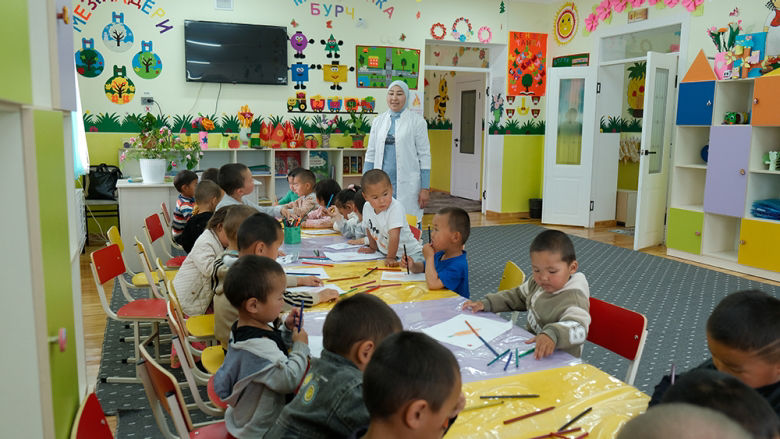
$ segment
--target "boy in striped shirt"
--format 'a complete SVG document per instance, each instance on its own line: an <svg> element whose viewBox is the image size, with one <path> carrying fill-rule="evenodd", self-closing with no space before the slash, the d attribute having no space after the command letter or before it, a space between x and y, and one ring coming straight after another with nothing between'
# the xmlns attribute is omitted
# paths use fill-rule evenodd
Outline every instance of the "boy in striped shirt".
<svg viewBox="0 0 780 439"><path fill-rule="evenodd" d="M174 240L178 242L178 239L183 231L189 218L191 217L195 201L194 196L196 186L198 182L198 177L195 172L188 170L182 170L174 177L174 186L180 194L177 199L175 208L173 213L172 228L172 233Z"/></svg>

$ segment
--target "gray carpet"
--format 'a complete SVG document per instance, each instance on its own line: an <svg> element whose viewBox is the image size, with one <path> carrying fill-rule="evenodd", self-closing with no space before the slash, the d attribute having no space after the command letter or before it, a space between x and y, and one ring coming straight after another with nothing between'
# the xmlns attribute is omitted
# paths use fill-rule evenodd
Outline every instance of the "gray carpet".
<svg viewBox="0 0 780 439"><path fill-rule="evenodd" d="M459 207L468 212L477 212L481 211L481 200L474 200L453 196L447 193L441 192L432 192L430 198L429 202L424 209L424 214L434 214L444 207Z"/></svg>

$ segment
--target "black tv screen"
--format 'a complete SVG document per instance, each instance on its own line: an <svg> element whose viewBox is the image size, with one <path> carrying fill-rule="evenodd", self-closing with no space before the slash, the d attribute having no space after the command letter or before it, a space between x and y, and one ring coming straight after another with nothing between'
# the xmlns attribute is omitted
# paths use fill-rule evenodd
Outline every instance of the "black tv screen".
<svg viewBox="0 0 780 439"><path fill-rule="evenodd" d="M286 85L288 74L287 54L288 40L286 27L185 20L185 64L186 80L196 82L265 84Z"/></svg>

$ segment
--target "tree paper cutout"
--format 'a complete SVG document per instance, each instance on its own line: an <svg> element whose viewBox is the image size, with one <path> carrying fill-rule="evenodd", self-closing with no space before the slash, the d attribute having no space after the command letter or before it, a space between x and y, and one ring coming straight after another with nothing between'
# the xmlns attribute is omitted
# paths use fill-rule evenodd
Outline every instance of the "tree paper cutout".
<svg viewBox="0 0 780 439"><path fill-rule="evenodd" d="M105 63L102 54L98 51L94 49L94 39L90 38L91 39L82 38L82 48L75 53L75 61L77 72L83 76L88 78L92 78L98 76L103 72Z"/></svg>
<svg viewBox="0 0 780 439"><path fill-rule="evenodd" d="M112 13L112 23L105 26L102 32L102 39L103 41L109 49L115 52L125 52L131 47L134 41L133 31L124 23L124 13Z"/></svg>
<svg viewBox="0 0 780 439"><path fill-rule="evenodd" d="M510 43L508 61L507 96L529 95L534 96L543 96L545 92L546 71L545 66L547 45L546 44L547 34L520 32L510 32Z"/></svg>
<svg viewBox="0 0 780 439"><path fill-rule="evenodd" d="M343 40L336 40L332 33L326 42L326 40L321 40L321 44L325 46L325 50L327 53L326 58L340 58L340 53L339 55L340 48L339 46L343 45Z"/></svg>
<svg viewBox="0 0 780 439"><path fill-rule="evenodd" d="M134 97L135 91L135 87L132 81L126 77L126 70L125 66L119 67L115 65L113 67L114 75L106 81L104 88L106 96L111 102L122 105L129 102Z"/></svg>
<svg viewBox="0 0 780 439"><path fill-rule="evenodd" d="M144 79L153 79L159 76L163 67L162 62L159 56L153 52L153 46L152 41L143 41L142 39L141 44L142 50L135 55L132 60L132 66L135 73L140 77Z"/></svg>

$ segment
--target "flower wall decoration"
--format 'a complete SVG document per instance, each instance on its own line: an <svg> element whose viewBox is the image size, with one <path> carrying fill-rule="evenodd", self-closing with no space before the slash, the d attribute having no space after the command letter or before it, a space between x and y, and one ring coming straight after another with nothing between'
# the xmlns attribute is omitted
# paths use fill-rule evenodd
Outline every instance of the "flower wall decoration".
<svg viewBox="0 0 780 439"><path fill-rule="evenodd" d="M602 0L594 6L591 14L587 15L583 32L586 35L596 30L601 22L610 23L614 13L620 13L628 10L642 7L645 3L645 0ZM661 9L665 7L672 8L680 4L688 11L694 15L701 15L703 6L704 0L647 0L648 5Z"/></svg>

